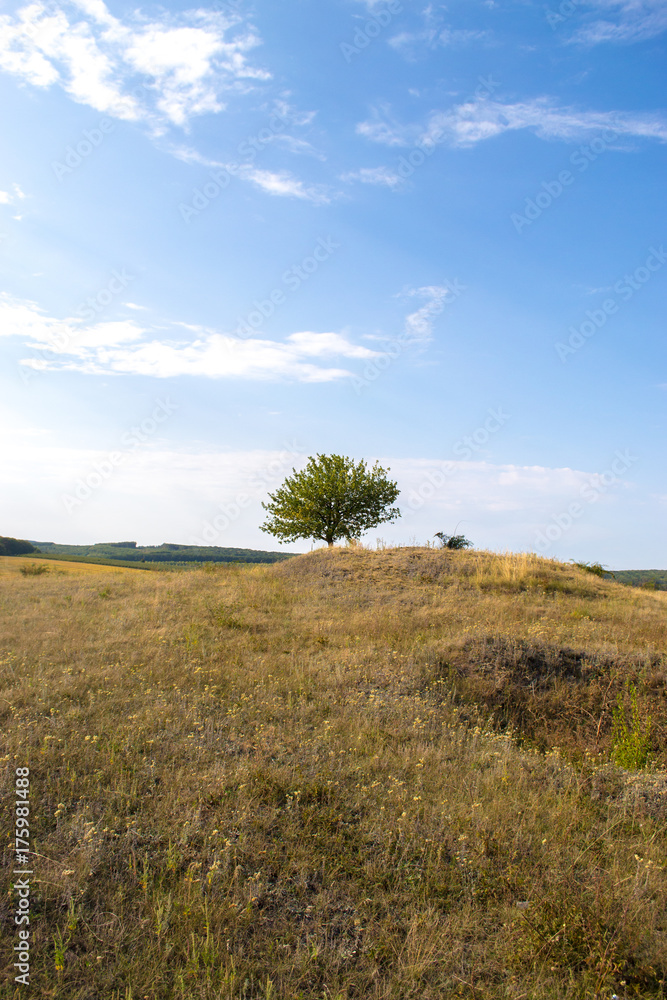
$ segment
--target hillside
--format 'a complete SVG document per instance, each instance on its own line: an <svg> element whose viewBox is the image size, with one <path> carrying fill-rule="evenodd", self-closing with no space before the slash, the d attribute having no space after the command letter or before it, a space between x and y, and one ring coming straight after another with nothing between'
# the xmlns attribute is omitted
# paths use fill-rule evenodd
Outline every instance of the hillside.
<svg viewBox="0 0 667 1000"><path fill-rule="evenodd" d="M10 803L15 767L30 767L34 927L31 986L35 995L60 1000L326 998L517 1000L662 997L667 966L667 778L667 595L627 587L540 557L405 548L378 552L344 548L311 553L272 565L203 567L190 573L144 573L87 567L23 578L14 559L0 560L0 709L6 749L3 792ZM650 715L652 768L641 772L612 763L614 706L619 698L631 726L631 682L636 688L641 730ZM13 963L11 934L0 945L8 976ZM14 855L4 849L4 884L11 886ZM14 902L4 893L1 916L11 921ZM9 979L0 998L15 997Z"/></svg>

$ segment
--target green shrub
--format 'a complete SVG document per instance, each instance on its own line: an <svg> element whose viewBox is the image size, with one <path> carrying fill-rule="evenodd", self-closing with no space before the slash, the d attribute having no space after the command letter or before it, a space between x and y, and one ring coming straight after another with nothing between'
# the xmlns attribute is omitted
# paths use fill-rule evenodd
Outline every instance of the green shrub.
<svg viewBox="0 0 667 1000"><path fill-rule="evenodd" d="M20 567L21 574L25 576L38 576L49 572L49 567L43 564L30 563Z"/></svg>
<svg viewBox="0 0 667 1000"><path fill-rule="evenodd" d="M473 543L462 535L448 535L442 532L437 532L434 537L440 538L442 548L458 550L468 549L473 547Z"/></svg>
<svg viewBox="0 0 667 1000"><path fill-rule="evenodd" d="M584 562L578 562L574 561L575 566L580 569L598 576L603 577L609 573L599 562L594 563Z"/></svg>
<svg viewBox="0 0 667 1000"><path fill-rule="evenodd" d="M649 762L649 753L651 742L652 719L649 715L643 720L638 707L636 686L628 683L628 692L630 699L630 721L627 717L622 696L618 694L617 705L613 712L612 751L612 759L619 766L630 769L644 769Z"/></svg>

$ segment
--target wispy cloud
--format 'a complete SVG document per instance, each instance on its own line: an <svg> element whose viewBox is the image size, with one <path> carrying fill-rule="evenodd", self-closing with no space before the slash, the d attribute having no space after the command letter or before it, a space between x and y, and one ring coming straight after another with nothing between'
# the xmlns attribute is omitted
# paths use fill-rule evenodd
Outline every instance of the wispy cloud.
<svg viewBox="0 0 667 1000"><path fill-rule="evenodd" d="M388 40L388 44L397 51L409 59L415 58L419 51L424 48L429 49L460 47L474 43L485 42L490 39L490 33L486 31L445 28L426 28L421 31L412 32L404 31L396 34Z"/></svg>
<svg viewBox="0 0 667 1000"><path fill-rule="evenodd" d="M602 16L595 17L583 26L577 29L572 36L571 41L591 45L606 43L627 44L646 40L662 33L667 29L667 5L664 0L588 0L587 6Z"/></svg>
<svg viewBox="0 0 667 1000"><path fill-rule="evenodd" d="M537 511L548 509L556 499L571 497L581 485L590 481L594 474L568 468L552 468L541 466L523 466L511 464L494 464L487 461L442 461L418 459L393 459L392 470L405 482L407 490L423 481L428 472L445 464L451 479L440 495L429 502L441 509L455 511L463 507L469 510L516 510L530 507Z"/></svg>
<svg viewBox="0 0 667 1000"><path fill-rule="evenodd" d="M33 302L19 301L3 294L0 298L0 336L20 338L37 354L21 360L23 367L37 371L74 371L93 375L112 374L139 375L164 378L186 375L214 378L241 378L258 380L287 379L305 382L327 382L352 375L346 368L327 366L326 362L336 359L367 360L377 356L377 352L351 343L342 333L301 331L291 334L283 342L257 338L241 340L231 335L192 324L174 323L151 328L139 325L133 319L86 324L75 318L57 319L49 316ZM184 340L183 329L188 331L190 339Z"/></svg>
<svg viewBox="0 0 667 1000"><path fill-rule="evenodd" d="M387 40L389 45L409 60L417 58L420 52L442 48L460 47L476 43L488 42L491 38L491 33L487 30L457 28L447 23L447 10L445 6L429 3L418 11L419 25L413 30L401 30Z"/></svg>
<svg viewBox="0 0 667 1000"><path fill-rule="evenodd" d="M11 191L4 190L0 190L0 205L15 206L27 197L18 184L14 183L12 186ZM11 217L18 222L24 217L20 214L16 214Z"/></svg>
<svg viewBox="0 0 667 1000"><path fill-rule="evenodd" d="M441 143L454 147L468 147L509 131L528 130L545 140L579 141L602 130L613 130L620 139L653 139L667 142L667 120L661 114L612 111L583 111L572 108L557 106L547 97L512 104L487 100L467 102L445 111L434 111L421 123L402 124L394 120L385 105L374 109L370 119L358 124L356 132L374 142L395 147L419 146L432 147Z"/></svg>
<svg viewBox="0 0 667 1000"><path fill-rule="evenodd" d="M399 176L393 169L382 166L370 168L363 168L343 174L340 179L345 182L352 182L356 181L365 184L394 188L401 184L402 180Z"/></svg>
<svg viewBox="0 0 667 1000"><path fill-rule="evenodd" d="M329 204L333 197L329 189L323 185L308 185L287 171L272 171L247 165L239 167L237 173L242 179L250 182L268 194L305 200L317 205Z"/></svg>
<svg viewBox="0 0 667 1000"><path fill-rule="evenodd" d="M317 205L329 204L335 196L329 185L319 183L309 184L285 169L276 170L258 167L256 161L258 154L269 145L280 144L293 154L306 154L320 160L326 159L308 140L294 135L288 129L310 126L316 112L298 110L280 98L274 101L272 108L267 113L268 127L261 128L256 134L246 136L236 147L237 159L219 160L203 154L197 148L171 140L164 144L170 154L185 163L224 172L228 178L232 177L251 183L268 194L305 200Z"/></svg>
<svg viewBox="0 0 667 1000"><path fill-rule="evenodd" d="M256 526L264 519L259 501L294 468L302 468L308 453L298 441L285 441L281 449L233 450L206 448L179 451L158 435L130 450L104 486L76 511L76 524L82 540L98 541L100 522L107 525L109 537L137 539L140 544L159 544L166 540L186 543L193 536L201 536L203 524L212 520L222 505L235 504L240 493L252 499L216 544L267 545ZM477 542L480 529L490 533L500 523L517 548L531 548L535 532L554 508L564 510L584 485L595 481L595 474L570 468L497 464L486 461L449 461L378 455L381 464L390 467L401 491L399 502L404 516L394 530L395 537L409 529L432 539L434 530L453 530L462 518L461 528ZM17 536L34 536L34 524L42 524L38 537L62 540L62 495L71 493L73 484L113 451L124 448L121 436L102 449L62 446L48 428L21 427L22 419L3 411L0 426L4 481L12 484L3 506L5 519ZM429 491L427 503L415 510L414 499L435 471L445 480L441 488ZM614 505L615 497L601 493L597 511ZM661 510L667 497L650 497ZM35 491L36 480L43 488Z"/></svg>
<svg viewBox="0 0 667 1000"><path fill-rule="evenodd" d="M185 128L194 116L223 110L222 94L247 87L253 81L268 79L268 73L247 63L247 53L259 43L254 32L241 23L241 18L198 9L149 21L137 12L122 19L112 15L102 0L66 0L59 4L39 0L19 8L15 14L0 16L0 68L36 87L60 86L73 100L118 119L149 123L157 133L172 125Z"/></svg>
<svg viewBox="0 0 667 1000"><path fill-rule="evenodd" d="M406 294L410 297L422 298L426 300L423 305L413 312L407 315L405 321L405 334L410 340L424 344L428 343L432 337L435 319L443 310L446 304L455 299L458 293L454 292L450 286L444 285L430 285L414 289L409 289Z"/></svg>
<svg viewBox="0 0 667 1000"><path fill-rule="evenodd" d="M13 183L11 191L6 191L0 190L0 204L14 204L18 201L23 200L26 196L18 184Z"/></svg>
<svg viewBox="0 0 667 1000"><path fill-rule="evenodd" d="M201 155L195 150L188 147L171 146L170 151L175 157L187 163L222 170L231 177L235 177L252 184L268 194L276 196L296 198L317 205L329 204L335 196L330 187L322 184L308 184L296 177L290 171L284 170L276 171L258 168L251 162L242 163L217 161Z"/></svg>

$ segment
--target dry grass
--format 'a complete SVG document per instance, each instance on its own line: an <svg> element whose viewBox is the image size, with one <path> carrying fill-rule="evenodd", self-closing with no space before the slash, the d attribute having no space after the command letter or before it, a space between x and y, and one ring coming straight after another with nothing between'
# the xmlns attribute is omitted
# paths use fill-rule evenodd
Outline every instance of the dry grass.
<svg viewBox="0 0 667 1000"><path fill-rule="evenodd" d="M18 556L12 557L0 556L0 580L16 576L32 566L43 567L45 571L54 575L68 575L73 573L80 575L99 575L106 572L114 574L135 573L137 570L122 567L104 566L93 564L41 558L37 556Z"/></svg>
<svg viewBox="0 0 667 1000"><path fill-rule="evenodd" d="M528 556L408 549L374 552L337 548L277 564L156 574L73 564L71 571L23 578L17 558L0 562L0 670L5 802L11 802L14 766L31 767L34 848L32 994L62 1000L325 998L520 1000L663 996L667 953L667 783L664 776L667 595L630 590L570 567ZM633 774L609 764L612 708L628 677L635 681L641 708L653 716L655 766L651 774ZM1 945L7 979L0 998L14 997L10 932ZM5 885L11 886L13 854L3 851ZM14 902L8 893L1 904L9 927Z"/></svg>

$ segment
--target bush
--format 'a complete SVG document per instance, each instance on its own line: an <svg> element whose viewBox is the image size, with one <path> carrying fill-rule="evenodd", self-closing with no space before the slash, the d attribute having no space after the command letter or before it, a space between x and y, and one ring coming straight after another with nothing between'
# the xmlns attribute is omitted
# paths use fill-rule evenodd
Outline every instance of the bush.
<svg viewBox="0 0 667 1000"><path fill-rule="evenodd" d="M25 576L38 576L49 572L49 567L43 564L30 563L26 565L21 566L20 569L21 574Z"/></svg>
<svg viewBox="0 0 667 1000"><path fill-rule="evenodd" d="M573 561L575 566L580 569L603 578L606 574L613 576L613 574L608 574L608 571L598 562L594 563L584 562L577 562Z"/></svg>
<svg viewBox="0 0 667 1000"><path fill-rule="evenodd" d="M641 718L637 700L637 692L635 684L628 684L628 692L630 699L630 720L628 721L621 694L618 694L617 705L613 713L612 758L617 765L629 769L644 769L649 762L649 751L651 743L651 735L652 723L651 717Z"/></svg>
<svg viewBox="0 0 667 1000"><path fill-rule="evenodd" d="M448 535L442 532L437 532L434 537L440 538L442 548L458 550L467 549L473 547L473 543L462 535Z"/></svg>

